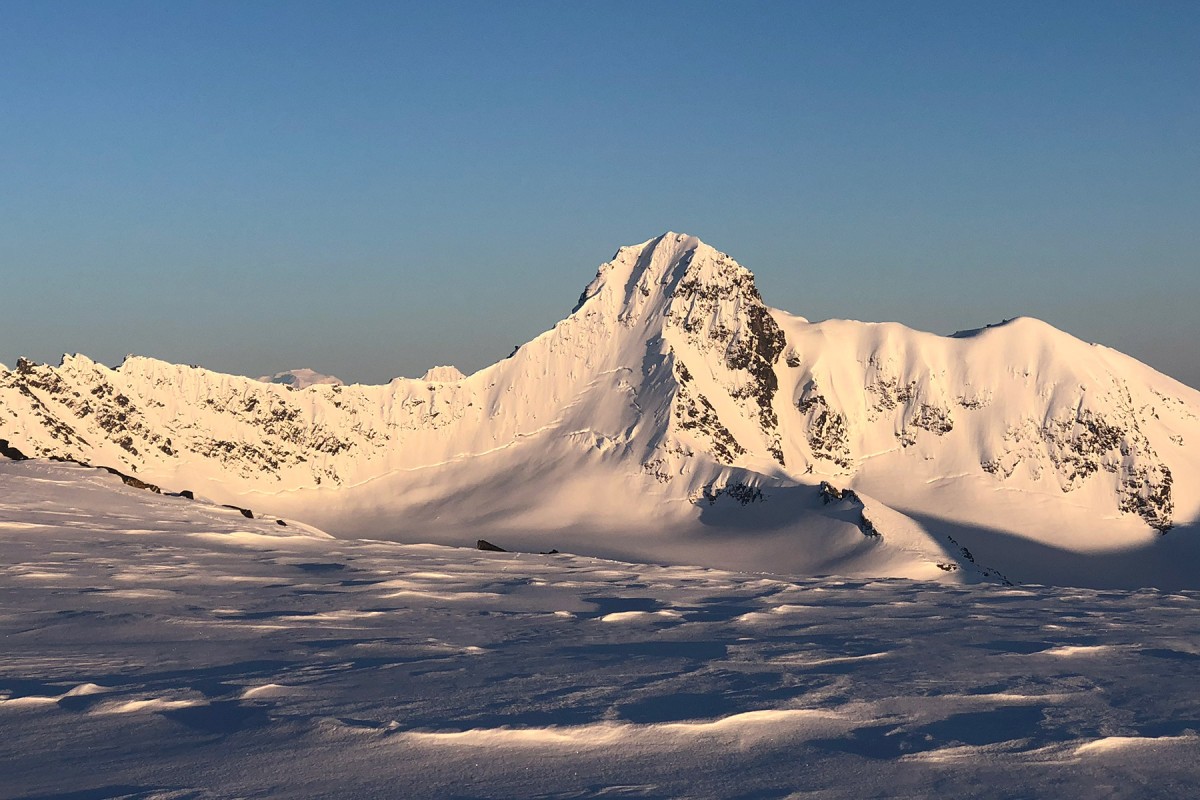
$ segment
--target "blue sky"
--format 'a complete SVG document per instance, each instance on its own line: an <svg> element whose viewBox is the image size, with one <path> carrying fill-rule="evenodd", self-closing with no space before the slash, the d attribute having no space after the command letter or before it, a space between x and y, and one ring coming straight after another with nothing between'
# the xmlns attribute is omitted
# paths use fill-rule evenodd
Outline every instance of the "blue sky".
<svg viewBox="0 0 1200 800"><path fill-rule="evenodd" d="M471 371L503 356L565 315L598 266L617 248L671 229L696 234L754 270L767 303L810 318L890 319L943 334L1025 313L1124 351L1200 387L1200 8L1196 2L858 2L789 3L0 2L0 362L24 355L48 362L75 350L112 364L131 352L252 376L303 365L351 380L377 383L446 362Z"/></svg>

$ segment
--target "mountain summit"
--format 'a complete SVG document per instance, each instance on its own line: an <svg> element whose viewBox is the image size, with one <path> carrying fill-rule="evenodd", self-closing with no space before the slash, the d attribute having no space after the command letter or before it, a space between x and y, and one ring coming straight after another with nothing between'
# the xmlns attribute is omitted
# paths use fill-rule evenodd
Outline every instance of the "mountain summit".
<svg viewBox="0 0 1200 800"><path fill-rule="evenodd" d="M65 457L120 469L162 486L195 490L215 499L308 521L338 534L463 544L484 537L515 547L751 569L896 575L957 580L1003 579L1085 583L1188 583L1200 510L1200 394L1128 357L1025 317L945 338L891 323L811 322L765 306L748 269L692 236L669 233L619 251L596 274L570 315L506 359L466 377L450 367L380 386L313 385L295 389L134 356L114 371L77 355L54 367L24 361L0 375L0 436L28 455Z"/></svg>

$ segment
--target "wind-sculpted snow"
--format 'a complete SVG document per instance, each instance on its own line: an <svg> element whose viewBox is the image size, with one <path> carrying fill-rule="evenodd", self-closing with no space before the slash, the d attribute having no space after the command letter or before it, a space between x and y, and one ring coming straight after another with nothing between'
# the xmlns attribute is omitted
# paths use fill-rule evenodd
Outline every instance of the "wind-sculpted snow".
<svg viewBox="0 0 1200 800"><path fill-rule="evenodd" d="M896 579L807 578L625 563L578 556L505 553L325 537L317 531L253 518L206 503L131 489L101 470L36 461L0 464L0 786L4 797L236 798L789 797L1190 798L1200 777L1200 696L1192 688L1200 654L1200 596L1195 592L952 585Z"/></svg>
<svg viewBox="0 0 1200 800"><path fill-rule="evenodd" d="M13 371L0 370L0 436L27 455L61 457L112 467L165 488L198 490L215 499L309 520L340 535L366 535L410 541L465 542L478 524L519 535L530 550L556 548L567 529L573 547L606 556L811 571L831 568L924 578L936 564L956 563L951 580L979 577L959 547L1015 580L1057 580L1045 559L1018 561L985 543L988 530L1076 553L1156 550L1156 536L1191 537L1200 514L1200 394L1122 355L1025 318L944 338L891 323L811 322L765 307L748 269L693 237L669 233L619 252L600 269L571 315L497 364L466 377L450 366L381 386L312 385L299 389L131 356L116 370L71 355L58 368L20 360ZM816 503L822 480L859 491L907 519L904 535L879 529L880 541L862 551L854 525L832 522ZM792 547L765 544L786 535Z"/></svg>

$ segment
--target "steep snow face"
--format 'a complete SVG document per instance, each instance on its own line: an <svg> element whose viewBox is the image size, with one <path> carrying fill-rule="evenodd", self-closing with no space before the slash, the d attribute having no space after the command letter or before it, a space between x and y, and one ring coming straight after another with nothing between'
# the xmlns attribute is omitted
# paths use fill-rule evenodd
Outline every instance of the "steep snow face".
<svg viewBox="0 0 1200 800"><path fill-rule="evenodd" d="M322 374L307 368L300 368L277 373L271 376L265 376L258 378L259 381L283 385L295 389L301 389L314 385L343 385L342 381L335 377Z"/></svg>
<svg viewBox="0 0 1200 800"><path fill-rule="evenodd" d="M652 409L657 424L638 454L646 456L645 467L661 479L690 472L689 460L699 454L721 463L776 473L783 463L777 417L772 404L779 385L773 367L784 347L784 336L760 298L751 273L724 254L689 236L670 233L642 245L622 248L585 291L572 319L607 332L609 339L623 340L620 363L631 366L641 362L643 379L636 404L641 411Z"/></svg>
<svg viewBox="0 0 1200 800"><path fill-rule="evenodd" d="M894 325L836 321L814 323L765 307L748 269L691 236L670 233L617 252L585 290L573 314L502 361L468 377L447 367L382 386L310 385L302 391L133 356L115 371L75 355L56 368L23 361L0 375L0 435L30 456L59 456L116 467L166 487L199 489L210 496L312 521L327 530L413 541L466 541L481 529L502 532L530 548L560 547L568 536L578 551L618 557L770 568L976 578L991 571L976 566L949 521L1053 540L1055 546L1078 550L1144 546L1159 532L1198 517L1200 394L1130 359L1028 319L944 338ZM823 480L836 490L854 487L857 507L829 505L818 487Z"/></svg>

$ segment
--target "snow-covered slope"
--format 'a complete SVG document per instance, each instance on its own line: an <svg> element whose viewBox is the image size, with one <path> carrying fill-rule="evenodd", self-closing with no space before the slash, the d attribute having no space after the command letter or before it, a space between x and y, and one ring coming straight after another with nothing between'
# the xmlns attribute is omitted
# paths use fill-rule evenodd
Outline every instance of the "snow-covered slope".
<svg viewBox="0 0 1200 800"><path fill-rule="evenodd" d="M1153 582L1178 556L1164 541L1190 537L1200 510L1200 394L1126 357L1025 318L950 338L894 325L836 321L813 323L764 306L749 270L693 237L671 233L619 251L598 273L567 318L502 361L467 377L447 369L377 387L317 385L298 390L132 356L115 371L75 355L56 368L23 361L0 375L0 436L30 456L58 455L116 467L168 488L192 488L214 498L312 522L331 532L413 541L468 542L481 534L524 549L559 549L615 557L743 568L974 579L997 576L971 557L1022 580L1051 580L1079 555L1076 582L1122 582L1109 568L1092 575L1095 555L1137 550L1136 580Z"/></svg>
<svg viewBox="0 0 1200 800"><path fill-rule="evenodd" d="M1200 780L1200 704L1192 687L1200 651L1200 594L985 585L965 587L901 580L806 578L624 563L579 556L505 553L331 538L206 504L127 488L114 476L76 466L30 461L0 464L0 793L7 798L728 798L970 797L975 798L1187 798Z"/></svg>

